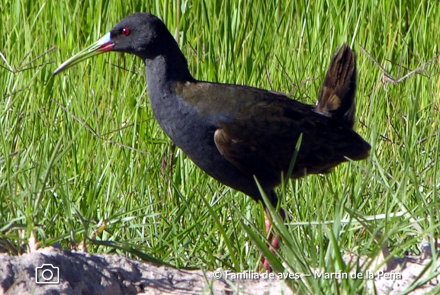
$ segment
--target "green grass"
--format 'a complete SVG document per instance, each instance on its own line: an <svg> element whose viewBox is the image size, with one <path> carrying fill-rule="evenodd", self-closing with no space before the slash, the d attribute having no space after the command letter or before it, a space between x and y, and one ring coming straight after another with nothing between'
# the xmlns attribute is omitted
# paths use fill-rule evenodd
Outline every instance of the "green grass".
<svg viewBox="0 0 440 295"><path fill-rule="evenodd" d="M59 243L65 249L77 248L84 240L91 253L121 253L130 257L161 262L181 268L256 270L260 268L260 248L264 248L264 222L263 207L244 195L220 184L203 173L177 148L173 154L170 141L155 122L149 105L143 63L133 56L115 53L105 54L83 62L54 78L50 75L59 64L106 33L125 16L135 12L150 12L160 17L176 37L194 76L201 80L249 85L286 93L291 97L305 103L314 104L332 54L344 41L353 47L358 55L357 130L372 146L371 157L363 162L341 164L331 174L290 181L285 184L281 205L290 215L292 222L287 228L279 221L276 227L285 240L279 256L271 261L282 260L291 271L306 272L319 266L329 272L353 268L341 262L340 255L350 253L375 258L382 244L387 242L393 255L418 254L418 245L424 240L433 240L439 236L440 189L439 136L440 64L438 60L427 66L424 72L395 85L381 83L381 73L360 49L360 44L393 76L403 75L432 59L440 50L438 41L440 6L439 1L378 1L372 4L367 1L205 1L76 1L43 2L19 0L8 1L0 7L0 51L3 56L0 63L0 250L13 254L24 253L30 237L34 234L41 247ZM304 279L291 285L301 293L363 293L365 281Z"/></svg>

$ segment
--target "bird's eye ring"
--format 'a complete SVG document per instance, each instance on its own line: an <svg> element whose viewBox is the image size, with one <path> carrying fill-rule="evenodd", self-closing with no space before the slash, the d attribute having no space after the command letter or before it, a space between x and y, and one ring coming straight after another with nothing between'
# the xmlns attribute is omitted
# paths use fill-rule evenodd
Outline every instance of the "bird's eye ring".
<svg viewBox="0 0 440 295"><path fill-rule="evenodd" d="M129 36L130 34L130 30L128 28L124 28L121 30L121 34L124 36Z"/></svg>

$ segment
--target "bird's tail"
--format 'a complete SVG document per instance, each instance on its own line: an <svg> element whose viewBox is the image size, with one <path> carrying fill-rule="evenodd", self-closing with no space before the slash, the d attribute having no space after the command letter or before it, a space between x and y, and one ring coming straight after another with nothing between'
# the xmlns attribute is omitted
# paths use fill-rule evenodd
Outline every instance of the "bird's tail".
<svg viewBox="0 0 440 295"><path fill-rule="evenodd" d="M356 59L352 50L344 43L337 53L333 57L329 67L320 92L318 103L315 109L315 111L329 117L339 119L344 122L350 127L353 127L355 118L355 112L356 108L355 103L355 98L357 74L356 67Z"/></svg>

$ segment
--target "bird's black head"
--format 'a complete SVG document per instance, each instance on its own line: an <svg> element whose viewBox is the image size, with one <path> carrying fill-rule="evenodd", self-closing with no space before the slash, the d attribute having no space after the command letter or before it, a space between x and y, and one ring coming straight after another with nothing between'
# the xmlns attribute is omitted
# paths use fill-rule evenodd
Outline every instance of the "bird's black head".
<svg viewBox="0 0 440 295"><path fill-rule="evenodd" d="M174 40L164 24L160 19L153 15L145 13L137 13L127 17L114 27L110 32L110 39L109 43L113 46L111 50L129 53L137 55L144 59L147 58L153 58L158 54L163 51L162 45L170 39Z"/></svg>
<svg viewBox="0 0 440 295"><path fill-rule="evenodd" d="M108 33L96 42L75 55L62 64L53 74L54 75L86 59L101 53L111 51L115 51L124 52L137 55L143 59L153 59L158 55L163 53L172 48L169 47L178 47L174 39L162 21L155 16L147 13L135 13L124 19L118 24Z"/></svg>

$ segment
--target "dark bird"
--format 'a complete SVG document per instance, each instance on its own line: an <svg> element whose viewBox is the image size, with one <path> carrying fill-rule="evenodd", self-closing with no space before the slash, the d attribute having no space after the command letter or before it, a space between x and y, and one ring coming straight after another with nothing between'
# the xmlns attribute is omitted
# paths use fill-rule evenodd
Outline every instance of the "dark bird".
<svg viewBox="0 0 440 295"><path fill-rule="evenodd" d="M161 20L155 16L145 13L136 13L124 19L102 38L65 62L52 74L55 75L85 59L103 52L115 51L133 54L141 58L145 63L151 109L160 126L176 145L199 167L209 175L224 184L248 195L256 201L261 201L262 197L254 179L256 177L273 205L277 206L277 195L273 189L281 183L282 174L286 175L293 156L298 139L302 136L291 178L298 178L310 174L328 173L330 169L347 160L361 160L368 157L370 146L353 129L355 117L356 63L354 53L344 44L332 59L319 96L318 104L314 106L301 103L281 94L252 87L199 81L192 77L185 58L173 37Z"/></svg>

